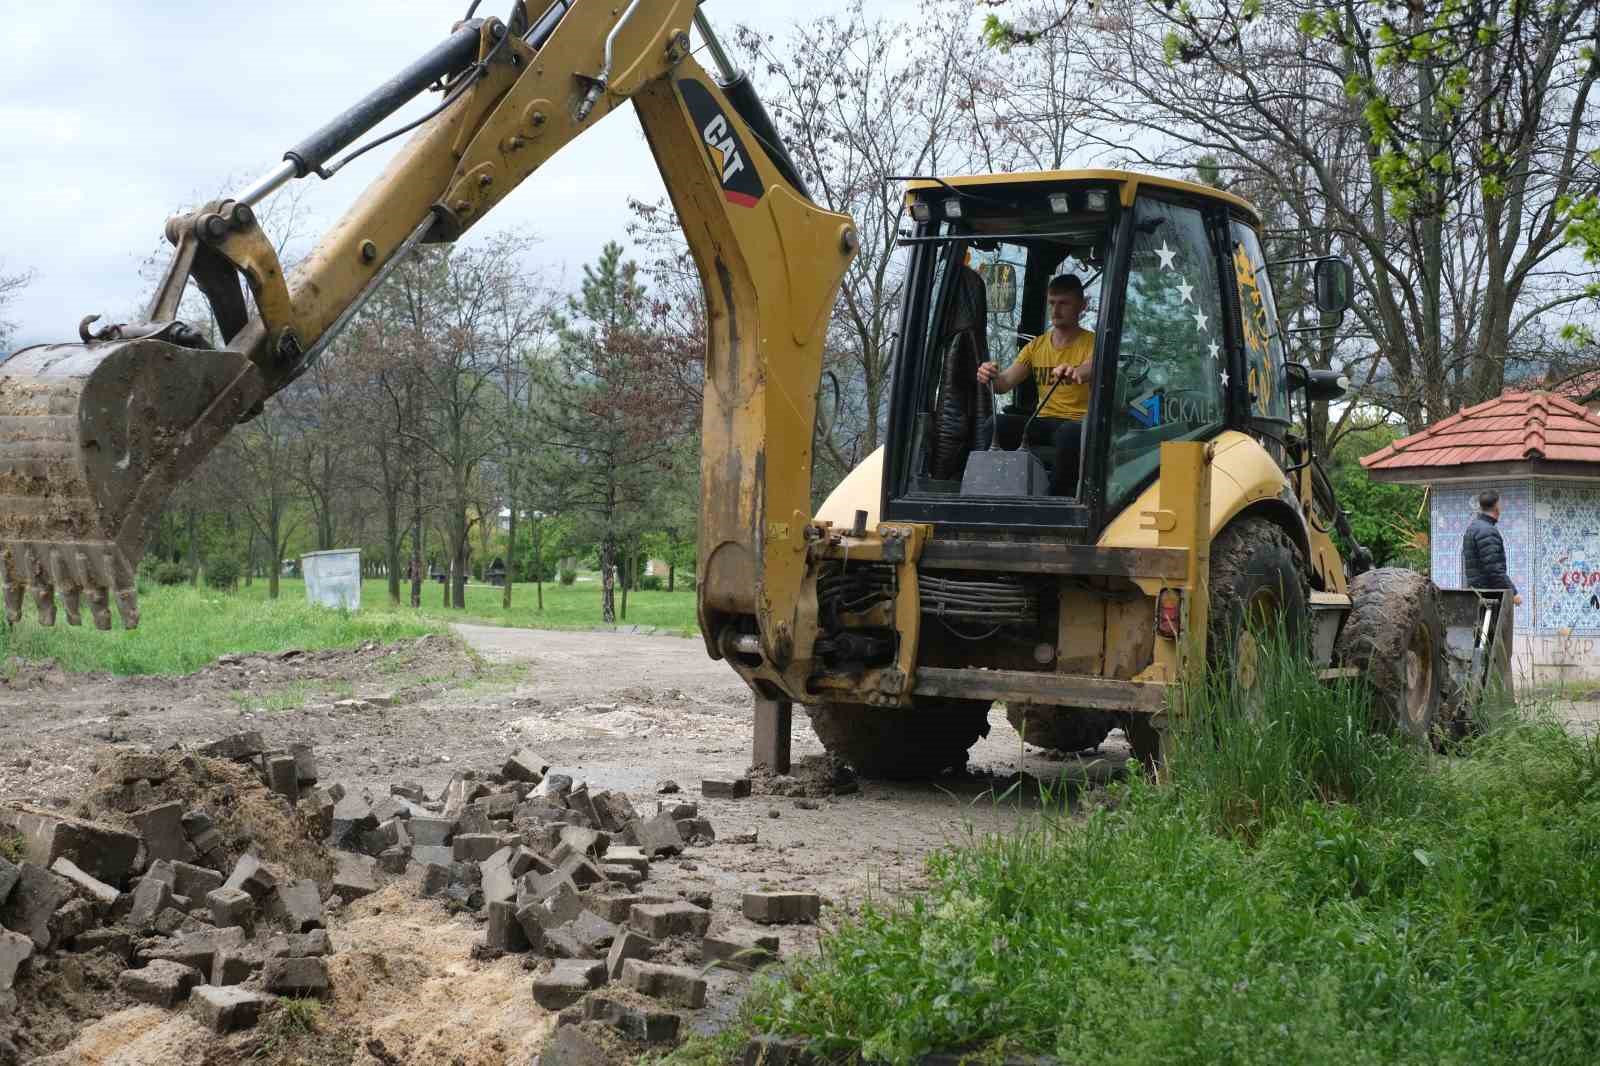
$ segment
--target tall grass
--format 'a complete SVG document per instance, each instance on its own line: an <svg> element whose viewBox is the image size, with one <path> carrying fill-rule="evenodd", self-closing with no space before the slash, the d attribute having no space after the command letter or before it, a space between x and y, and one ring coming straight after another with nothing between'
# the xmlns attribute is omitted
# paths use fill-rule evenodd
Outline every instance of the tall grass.
<svg viewBox="0 0 1600 1066"><path fill-rule="evenodd" d="M1167 775L1157 784L1138 776L1114 787L1078 819L1053 801L1028 828L936 853L929 861L931 891L903 905L877 901L823 939L820 954L756 991L744 1024L750 1030L801 1033L841 1058L908 1065L930 1051L958 1048L993 1057L1010 1051L1054 1054L1066 1062L1328 1064L1533 1062L1587 1064L1600 1058L1600 748L1535 714L1495 722L1457 757L1434 757L1372 728L1371 710L1356 685L1323 684L1290 656L1276 655L1261 669L1264 698L1242 702L1220 681L1190 696ZM679 1061L700 1063L731 1045L692 1042Z"/></svg>
<svg viewBox="0 0 1600 1066"><path fill-rule="evenodd" d="M1426 794L1426 753L1376 723L1369 695L1359 679L1322 680L1306 665L1303 650L1279 632L1267 634L1256 642L1256 685L1246 694L1233 671L1214 671L1182 691L1182 710L1173 727L1168 765L1176 787L1205 817L1214 830L1255 838L1306 802L1344 802L1387 813L1412 814Z"/></svg>

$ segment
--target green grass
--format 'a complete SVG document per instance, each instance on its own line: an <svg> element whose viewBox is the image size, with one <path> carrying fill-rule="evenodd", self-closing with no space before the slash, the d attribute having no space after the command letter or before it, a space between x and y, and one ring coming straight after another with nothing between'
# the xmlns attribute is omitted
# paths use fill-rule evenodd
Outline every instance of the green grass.
<svg viewBox="0 0 1600 1066"><path fill-rule="evenodd" d="M307 605L300 587L286 585L280 601L267 601L263 585L231 595L187 586L152 587L141 594L141 622L136 630L97 631L91 624L70 628L61 617L53 628L39 627L30 608L16 627L0 626L0 665L13 657L33 661L55 660L68 672L107 671L118 674L182 674L198 670L225 653L353 647L368 641L388 642L444 631L445 625L432 617L384 610L347 612Z"/></svg>
<svg viewBox="0 0 1600 1066"><path fill-rule="evenodd" d="M271 692L238 691L230 694L230 698L244 710L262 710L270 712L283 712L297 709L315 697L325 700L339 700L354 696L354 686L351 682L334 680L300 680L289 682Z"/></svg>
<svg viewBox="0 0 1600 1066"><path fill-rule="evenodd" d="M439 584L425 585L422 609L389 606L384 580L364 581L362 609L352 613L307 605L303 581L284 579L277 602L269 600L264 580L228 594L204 588L147 586L140 593L141 621L138 630L101 632L90 626L68 627L61 616L55 628L39 627L29 606L20 625L0 628L0 670L8 660L57 661L67 672L104 671L120 674L183 674L201 668L225 653L352 647L368 641L386 642L446 631L449 622L471 622L527 628L589 629L600 625L599 584L545 585L543 611L538 611L534 585L515 585L511 610L502 607L502 589L468 585L464 612L443 608ZM669 633L692 636L698 633L692 585L672 592L630 592L627 625L648 625ZM296 693L283 693L282 701L296 700ZM282 702L282 710L299 703Z"/></svg>
<svg viewBox="0 0 1600 1066"><path fill-rule="evenodd" d="M1600 748L1535 712L1494 722L1457 757L1432 757L1369 729L1362 694L1282 667L1268 671L1268 713L1240 716L1220 690L1201 694L1162 784L1137 778L1116 786L1079 818L1048 796L1043 817L1016 834L973 838L930 858L931 891L902 905L877 900L823 939L820 955L757 987L736 1032L694 1041L668 1061L683 1064L729 1063L741 1032L805 1034L839 1056L905 1065L936 1049L1055 1054L1065 1062L1327 1064L1532 1062L1586 1064L1600 1057Z"/></svg>
<svg viewBox="0 0 1600 1066"><path fill-rule="evenodd" d="M471 584L465 589L465 611L446 610L442 605L443 586L431 582L423 587L421 610L427 615L449 621L462 621L527 628L581 630L601 626L601 591L597 575L583 575L593 580L581 580L570 587L548 582L543 588L544 610L537 609L536 587L530 583L517 583L513 588L513 606L508 610L502 606L503 589ZM698 636L695 593L692 584L680 584L674 592L637 590L628 594L628 616L618 624L655 627L659 630L685 636ZM363 606L387 608L387 582L381 579L363 582ZM402 584L402 601L409 604L409 585ZM617 610L621 610L621 590L616 591ZM296 581L292 586L299 596L302 585Z"/></svg>

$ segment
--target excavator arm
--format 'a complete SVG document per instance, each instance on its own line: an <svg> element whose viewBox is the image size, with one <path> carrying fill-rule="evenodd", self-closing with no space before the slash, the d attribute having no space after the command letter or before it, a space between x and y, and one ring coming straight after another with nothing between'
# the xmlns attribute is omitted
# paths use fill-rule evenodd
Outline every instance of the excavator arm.
<svg viewBox="0 0 1600 1066"><path fill-rule="evenodd" d="M702 278L707 311L700 617L713 656L724 654L719 635L756 636L771 662L789 661L805 570L815 398L824 333L841 278L858 245L852 221L812 203L751 88L726 59L692 0L634 0L623 10L597 0L561 0L535 11L519 0L508 19L464 20L441 44L286 155L278 167L238 195L167 222L174 257L141 322L80 330L80 343L25 348L0 366L0 580L7 618L15 624L31 590L40 622L53 625L59 591L70 623L78 625L83 596L98 628L110 628L113 600L127 628L138 624L135 568L166 497L230 431L308 368L389 274L418 244L457 240L566 144L630 101L634 104ZM287 181L337 173L352 145L430 84L442 87L445 99L291 278L286 275L252 208ZM190 280L206 295L222 338L220 349L175 316ZM690 54L689 26L697 23L722 77L714 80Z"/></svg>

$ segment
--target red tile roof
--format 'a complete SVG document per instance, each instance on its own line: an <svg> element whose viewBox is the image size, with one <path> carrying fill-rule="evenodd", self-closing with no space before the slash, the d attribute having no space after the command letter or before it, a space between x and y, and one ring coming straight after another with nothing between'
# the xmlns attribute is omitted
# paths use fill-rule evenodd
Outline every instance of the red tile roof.
<svg viewBox="0 0 1600 1066"><path fill-rule="evenodd" d="M1359 460L1368 470L1392 470L1465 466L1480 463L1535 460L1600 463L1600 416L1559 395L1542 391L1509 391L1493 399L1462 410L1413 435L1401 439Z"/></svg>

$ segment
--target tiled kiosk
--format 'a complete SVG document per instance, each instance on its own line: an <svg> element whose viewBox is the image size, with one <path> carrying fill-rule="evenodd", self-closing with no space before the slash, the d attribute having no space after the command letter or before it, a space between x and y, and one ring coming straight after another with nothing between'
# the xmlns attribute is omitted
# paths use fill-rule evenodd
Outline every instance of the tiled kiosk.
<svg viewBox="0 0 1600 1066"><path fill-rule="evenodd" d="M1463 588L1460 552L1463 532L1477 510L1476 497L1486 488L1501 493L1499 527L1507 550L1508 571L1524 600L1516 610L1511 664L1516 682L1537 684L1600 678L1600 416L1549 392L1507 392L1494 399L1459 412L1360 460L1375 480L1429 486L1431 522L1431 576L1440 588Z"/></svg>

